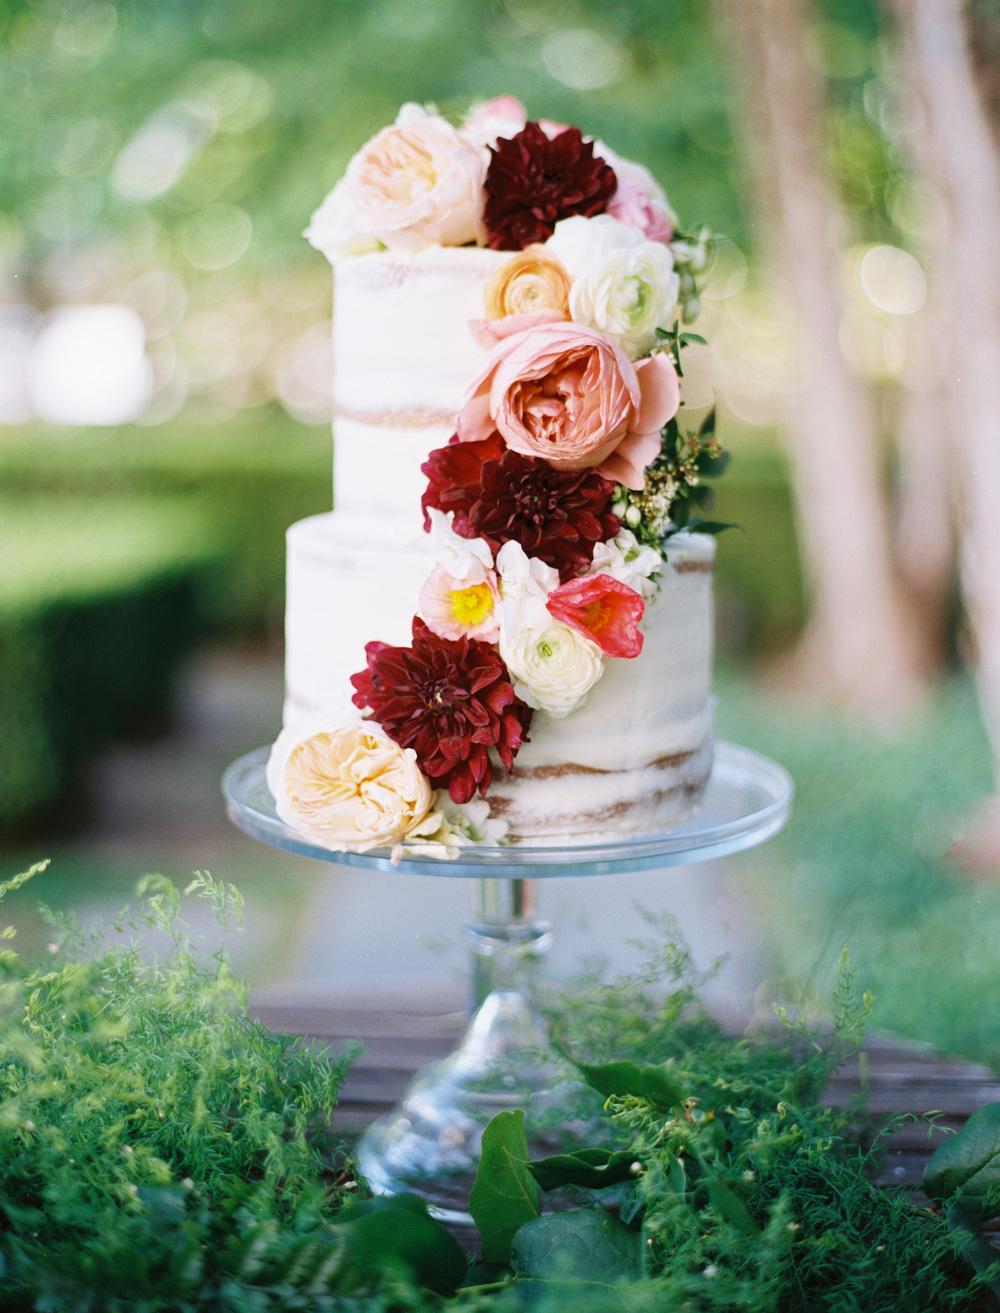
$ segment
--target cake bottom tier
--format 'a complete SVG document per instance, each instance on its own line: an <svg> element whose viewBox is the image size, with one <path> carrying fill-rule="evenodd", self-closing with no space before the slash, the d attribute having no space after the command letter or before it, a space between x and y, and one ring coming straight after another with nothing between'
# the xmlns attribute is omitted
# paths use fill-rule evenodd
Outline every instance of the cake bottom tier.
<svg viewBox="0 0 1000 1313"><path fill-rule="evenodd" d="M611 841L618 835L660 831L681 822L694 811L710 776L713 746L711 693L713 539L697 535L679 535L672 541L658 591L648 602L641 624L645 646L636 659L606 659L604 673L581 706L562 719L537 711L509 776L498 763L488 795L492 813L508 821L510 840L533 845ZM419 591L433 564L425 537L333 512L298 523L289 530L285 722L348 707L352 691L350 676L364 667L367 641L408 644Z"/></svg>

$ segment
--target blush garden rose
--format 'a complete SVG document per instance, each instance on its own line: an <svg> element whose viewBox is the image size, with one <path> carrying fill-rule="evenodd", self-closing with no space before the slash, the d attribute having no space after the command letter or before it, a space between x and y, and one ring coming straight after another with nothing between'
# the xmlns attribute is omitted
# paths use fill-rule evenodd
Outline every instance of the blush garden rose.
<svg viewBox="0 0 1000 1313"><path fill-rule="evenodd" d="M457 246L486 240L482 220L486 163L484 150L464 138L443 118L427 113L418 106L403 106L396 124L379 131L350 161L345 177L349 197L368 222L370 234L394 250L417 251L436 245Z"/></svg>
<svg viewBox="0 0 1000 1313"><path fill-rule="evenodd" d="M486 441L496 429L511 450L548 461L557 470L595 469L604 477L634 489L643 488L643 470L660 451L660 430L679 408L680 385L672 362L663 353L633 365L620 348L595 329L535 316L513 316L481 326L480 340L495 343L486 367L474 383L457 422L460 441Z"/></svg>

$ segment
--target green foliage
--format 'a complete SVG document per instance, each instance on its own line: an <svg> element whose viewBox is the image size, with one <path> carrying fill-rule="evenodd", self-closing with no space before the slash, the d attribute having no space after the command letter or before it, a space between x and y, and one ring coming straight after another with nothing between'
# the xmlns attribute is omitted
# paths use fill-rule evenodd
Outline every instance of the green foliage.
<svg viewBox="0 0 1000 1313"><path fill-rule="evenodd" d="M510 1259L512 1238L523 1223L539 1216L540 1209L537 1183L528 1168L528 1150L521 1110L498 1113L484 1130L480 1161L469 1201L469 1210L480 1232L483 1258L488 1263L507 1263Z"/></svg>
<svg viewBox="0 0 1000 1313"><path fill-rule="evenodd" d="M413 1283L441 1295L453 1295L466 1276L468 1266L460 1246L444 1226L429 1215L427 1202L418 1196L404 1194L349 1203L338 1216L335 1231L346 1238L349 1257L370 1280L386 1270L399 1272Z"/></svg>
<svg viewBox="0 0 1000 1313"><path fill-rule="evenodd" d="M6 498L0 521L0 744L0 832L39 821L62 801L79 763L113 735L141 730L164 711L173 673L202 630L205 599L226 546L202 504L186 499L122 500L106 497L89 501Z"/></svg>
<svg viewBox="0 0 1000 1313"><path fill-rule="evenodd" d="M346 1196L332 1165L335 1146L326 1130L347 1061L331 1062L312 1045L271 1033L247 1015L245 989L230 974L224 947L206 962L180 927L178 891L161 877L150 876L139 887L145 898L137 914L122 913L108 928L80 931L70 920L51 914L53 958L42 967L27 967L9 950L0 959L0 1246L7 1307L34 1307L30 1298L50 1298L58 1308L89 1308L142 1292L143 1307L165 1308L214 1288L263 1286L295 1270L316 1278L333 1242L312 1243ZM224 933L239 917L243 903L235 891L199 873L187 891L208 900Z"/></svg>
<svg viewBox="0 0 1000 1313"><path fill-rule="evenodd" d="M983 1106L973 1114L958 1133L940 1143L926 1165L923 1177L923 1188L930 1199L940 1202L953 1199L973 1222L987 1220L1000 1213L1000 1103Z"/></svg>
<svg viewBox="0 0 1000 1313"><path fill-rule="evenodd" d="M569 1185L592 1189L599 1189L631 1180L641 1171L641 1166L629 1151L613 1151L601 1148L583 1148L529 1162L527 1166L541 1189L548 1190Z"/></svg>
<svg viewBox="0 0 1000 1313"><path fill-rule="evenodd" d="M587 1209L553 1214L527 1222L517 1233L513 1247L514 1268L518 1275L534 1279L614 1285L623 1281L639 1279L640 1271L639 1255L641 1236L613 1215L596 1209Z"/></svg>
<svg viewBox="0 0 1000 1313"><path fill-rule="evenodd" d="M677 987L657 1001L646 978L617 984L570 1015L576 1046L585 1042L587 1012L596 1010L595 1047L602 1055L613 1041L612 1016L620 1014L625 1048L668 1056L665 1064L620 1061L574 1065L601 1094L615 1143L644 1167L618 1194L619 1221L591 1208L554 1214L525 1225L513 1239L514 1268L534 1290L548 1282L567 1299L574 1283L599 1283L630 1272L641 1288L656 1289L663 1309L782 1310L788 1313L968 1309L982 1308L984 1282L958 1253L945 1218L915 1207L904 1194L880 1191L871 1184L874 1156L858 1147L848 1115L822 1107L818 1096L835 1066L859 1044L872 1000L858 991L855 968L843 957L835 991L837 1007L832 1030L820 1030L800 1018L781 1035L750 1040L722 1036L699 1009L684 950L668 947L665 955ZM619 1307L610 1293L594 1307Z"/></svg>

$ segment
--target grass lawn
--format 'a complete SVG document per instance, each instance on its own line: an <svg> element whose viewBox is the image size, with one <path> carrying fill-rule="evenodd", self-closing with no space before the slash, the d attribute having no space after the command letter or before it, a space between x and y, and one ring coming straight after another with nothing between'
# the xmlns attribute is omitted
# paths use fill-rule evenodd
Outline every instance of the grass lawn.
<svg viewBox="0 0 1000 1313"><path fill-rule="evenodd" d="M970 680L955 676L940 687L925 714L895 738L880 737L831 717L793 707L740 672L723 670L717 678L719 735L762 751L783 763L797 782L794 816L784 835L759 849L743 869L748 915L760 920L774 963L776 993L796 999L804 987L814 1003L824 1004L836 958L844 944L859 966L861 986L876 993L875 1024L1000 1067L1000 881L963 882L942 859L963 808L991 789L991 760Z"/></svg>

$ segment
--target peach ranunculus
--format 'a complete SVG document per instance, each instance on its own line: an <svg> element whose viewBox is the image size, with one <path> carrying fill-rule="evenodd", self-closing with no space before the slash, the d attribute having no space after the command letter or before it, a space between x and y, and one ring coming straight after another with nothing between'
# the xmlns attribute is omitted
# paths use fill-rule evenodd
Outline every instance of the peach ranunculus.
<svg viewBox="0 0 1000 1313"><path fill-rule="evenodd" d="M510 449L544 460L559 470L594 468L605 477L637 490L644 486L644 469L660 451L660 429L677 411L680 401L679 381L671 359L662 352L633 365L621 349L596 330L556 320L551 310L547 315L517 316L477 325L479 340L493 347L487 366L472 386L458 420L458 436L463 442L485 439L496 429Z"/></svg>
<svg viewBox="0 0 1000 1313"><path fill-rule="evenodd" d="M443 118L406 106L397 123L380 131L350 160L345 177L350 197L369 223L370 234L392 249L411 251L425 250L436 244L451 246L486 242L482 220L487 151L464 138Z"/></svg>
<svg viewBox="0 0 1000 1313"><path fill-rule="evenodd" d="M564 318L569 318L569 296L572 282L560 262L547 253L541 244L532 244L515 254L494 273L484 290L485 317L491 320L517 314L531 314L541 310L558 310Z"/></svg>
<svg viewBox="0 0 1000 1313"><path fill-rule="evenodd" d="M431 808L435 792L417 764L415 752L399 746L374 722L350 723L329 717L285 728L276 740L267 765L267 784L275 800L278 817L293 828L332 851L363 851L398 843L424 820Z"/></svg>

